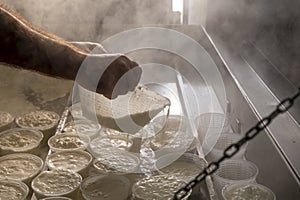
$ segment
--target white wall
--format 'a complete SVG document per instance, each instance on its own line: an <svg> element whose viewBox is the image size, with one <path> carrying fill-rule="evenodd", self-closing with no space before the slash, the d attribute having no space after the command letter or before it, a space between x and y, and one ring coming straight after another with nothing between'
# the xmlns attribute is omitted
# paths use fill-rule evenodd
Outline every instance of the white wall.
<svg viewBox="0 0 300 200"><path fill-rule="evenodd" d="M193 25L201 25L205 26L207 10L207 0L189 0L189 11L188 20L188 24Z"/></svg>
<svg viewBox="0 0 300 200"><path fill-rule="evenodd" d="M171 0L87 0L0 0L1 2L5 3L10 7L18 12L26 19L34 25L48 32L55 34L68 40L80 40L84 41L88 40L93 41L110 29L110 27L117 26L121 26L125 24L172 24L174 20L173 17Z"/></svg>

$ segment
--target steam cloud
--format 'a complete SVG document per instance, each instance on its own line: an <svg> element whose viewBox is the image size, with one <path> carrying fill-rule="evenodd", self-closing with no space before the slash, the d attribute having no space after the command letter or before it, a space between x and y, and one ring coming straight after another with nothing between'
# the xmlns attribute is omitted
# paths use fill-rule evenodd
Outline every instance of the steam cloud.
<svg viewBox="0 0 300 200"><path fill-rule="evenodd" d="M100 37L107 35L116 27L121 27L127 24L173 24L179 22L179 17L177 13L172 12L172 0L157 1L149 0L53 0L49 1L43 0L28 0L24 1L16 0L0 0L22 15L26 19L36 26L46 31L50 32L68 40L93 41L99 41Z"/></svg>
<svg viewBox="0 0 300 200"><path fill-rule="evenodd" d="M239 52L243 51L245 42L254 43L273 63L284 77L295 86L299 85L300 65L300 37L300 16L299 14L300 2L296 0L281 1L279 0L270 1L264 0L242 0L238 1L234 0L228 0L224 1L220 0L215 0L213 1L209 1L208 6L207 28L212 32L216 34L225 41L229 41L230 45Z"/></svg>
<svg viewBox="0 0 300 200"><path fill-rule="evenodd" d="M172 12L172 0L162 0L158 1L154 0L53 0L49 1L43 0L28 0L24 1L16 0L0 0L18 12L33 24L47 31L55 34L72 41L93 41L98 42L115 33L114 31L125 29L127 24L170 24L179 23L179 18L178 13ZM243 41L249 41L253 42L258 46L273 60L281 73L292 83L297 86L300 72L300 65L299 55L300 41L299 37L300 31L300 16L298 13L300 6L300 1L295 0L283 1L278 0L272 3L270 1L248 0L213 0L215 1L201 0L207 1L208 7L206 10L208 14L207 19L207 28L220 35L225 41L229 41L236 46L238 44L237 48L243 48Z"/></svg>

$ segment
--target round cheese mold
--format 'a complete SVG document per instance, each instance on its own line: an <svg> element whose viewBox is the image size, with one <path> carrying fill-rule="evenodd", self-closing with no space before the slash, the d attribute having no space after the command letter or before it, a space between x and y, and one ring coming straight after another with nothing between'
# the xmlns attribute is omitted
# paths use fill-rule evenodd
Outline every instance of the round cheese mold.
<svg viewBox="0 0 300 200"><path fill-rule="evenodd" d="M96 176L92 176L85 179L81 185L80 189L83 196L86 200L127 200L129 195L130 186L131 186L130 182L126 177L115 175L100 175Z"/></svg>
<svg viewBox="0 0 300 200"><path fill-rule="evenodd" d="M83 134L87 135L92 139L96 138L97 137L99 132L101 128L102 127L98 124L88 120L77 120L75 121L71 121L67 123L64 129L65 132L75 132L79 134Z"/></svg>
<svg viewBox="0 0 300 200"><path fill-rule="evenodd" d="M126 135L115 135L113 136L101 137L101 136L91 141L90 146L89 146L92 151L97 153L101 152L100 153L104 150L108 148L115 148L117 149L129 151L131 148L133 144L133 141Z"/></svg>
<svg viewBox="0 0 300 200"><path fill-rule="evenodd" d="M128 133L120 132L120 131L108 128L102 128L100 132L100 135L105 137L114 136L124 135L124 136L126 135L127 137Z"/></svg>
<svg viewBox="0 0 300 200"><path fill-rule="evenodd" d="M75 150L85 150L90 142L90 138L86 135L73 133L63 133L61 134L55 135L51 137L48 141L48 145L52 151L56 151Z"/></svg>
<svg viewBox="0 0 300 200"><path fill-rule="evenodd" d="M24 182L27 183L31 181L33 177L35 177L41 170L43 166L43 162L42 159L37 156L31 154L23 153L18 153L16 154L12 154L0 157L0 179L8 179L19 180Z"/></svg>
<svg viewBox="0 0 300 200"><path fill-rule="evenodd" d="M196 155L190 153L186 153L182 155L171 153L172 154L167 154L158 158L155 164L157 169L160 174L163 174L176 177L187 182L194 178L197 175L203 170L206 165L206 161L202 159L201 159Z"/></svg>
<svg viewBox="0 0 300 200"><path fill-rule="evenodd" d="M16 129L11 129L0 133L0 154L3 155L14 153L34 153L34 149L35 150L39 147L42 140L43 140L43 133L37 130L29 129L14 128Z"/></svg>
<svg viewBox="0 0 300 200"><path fill-rule="evenodd" d="M34 111L27 113L20 116L16 118L16 121L17 125L23 128L34 128L40 130L46 130L51 128L57 124L59 120L59 115L53 112L49 111Z"/></svg>
<svg viewBox="0 0 300 200"><path fill-rule="evenodd" d="M131 173L136 171L140 163L140 162L139 158L132 153L120 150L112 150L110 151L104 151L99 154L95 154L96 160L94 160L93 165L99 172L106 174L114 174Z"/></svg>
<svg viewBox="0 0 300 200"><path fill-rule="evenodd" d="M60 118L59 115L54 112L41 110L43 111L34 111L27 113L24 114L18 117L17 117L15 121L18 127L25 128L31 128L36 129L42 131L44 135L43 144L46 144L46 142L51 136L55 134L56 128L58 124Z"/></svg>
<svg viewBox="0 0 300 200"><path fill-rule="evenodd" d="M176 191L177 191L185 185L185 182L176 178L172 176L168 176L161 175L157 176L153 176L144 178L139 181L133 185L132 192L133 195L135 199L142 200L149 200L147 199L156 200L170 200L174 198L174 195ZM184 199L187 199L189 195L188 196Z"/></svg>
<svg viewBox="0 0 300 200"><path fill-rule="evenodd" d="M165 117L159 117L154 120L155 123L160 125L162 127L161 129L155 136L152 140L150 144L151 148L156 151L157 155L160 156L164 155L168 153L172 153L178 151L178 150L183 151L181 150L189 151L193 150L195 147L195 139L194 137L189 130L187 126L187 118L183 116L177 115L170 115L166 120Z"/></svg>
<svg viewBox="0 0 300 200"><path fill-rule="evenodd" d="M72 200L72 199L65 197L49 197L41 199L42 200Z"/></svg>
<svg viewBox="0 0 300 200"><path fill-rule="evenodd" d="M6 130L10 128L14 120L14 118L10 113L2 111L0 111L0 132Z"/></svg>
<svg viewBox="0 0 300 200"><path fill-rule="evenodd" d="M7 200L24 200L27 198L29 191L29 189L27 185L20 181L4 179L3 179L1 180L0 181L0 199Z"/></svg>
<svg viewBox="0 0 300 200"><path fill-rule="evenodd" d="M49 156L47 160L47 164L50 170L59 169L71 170L72 171L77 172L83 176L85 176L91 163L93 158L92 157L88 152L77 150L73 150L71 151L63 151L54 153L50 155Z"/></svg>
<svg viewBox="0 0 300 200"><path fill-rule="evenodd" d="M262 185L254 183L250 184L251 183L238 183L236 184L230 185L223 188L222 193L224 199L227 200L239 199L244 200L256 200L260 199L267 200L275 200L276 198L274 193L268 188Z"/></svg>
<svg viewBox="0 0 300 200"><path fill-rule="evenodd" d="M63 196L74 198L78 195L78 189L80 184L82 180L82 178L78 173L67 170L55 170L51 171L45 171L41 173L36 177L33 180L31 184L33 190L38 198L48 197Z"/></svg>

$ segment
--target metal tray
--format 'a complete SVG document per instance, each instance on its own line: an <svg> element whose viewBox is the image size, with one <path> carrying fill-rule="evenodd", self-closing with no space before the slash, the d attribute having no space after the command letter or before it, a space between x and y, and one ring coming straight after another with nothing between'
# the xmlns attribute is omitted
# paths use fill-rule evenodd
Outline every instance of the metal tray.
<svg viewBox="0 0 300 200"><path fill-rule="evenodd" d="M157 84L147 84L148 87L157 92L169 98L173 106L170 111L170 114L180 114L180 112L184 112L188 117L190 113L186 107L185 99L186 95L182 89L184 85L182 78L179 74L174 74L174 82L163 83ZM217 199L215 191L210 177L208 177L205 182L203 182L196 186L191 195L188 199L195 199L212 200ZM68 105L62 114L55 134L63 134L63 130L65 126L66 122L72 120L70 109L71 101L71 95L68 101ZM47 157L51 154L51 150L47 148L42 149L45 151L44 160L46 161ZM205 159L201 151L201 147L197 146L197 152L200 158ZM192 123L191 119L189 125L191 131L196 131L195 126L194 128ZM43 170L48 170L46 164ZM32 200L36 199L33 194ZM196 134L198 133L193 133Z"/></svg>
<svg viewBox="0 0 300 200"><path fill-rule="evenodd" d="M195 99L189 100L194 97L191 89L186 81L182 75L173 69L162 68L161 66L153 64L153 65L143 69L143 74L141 80L141 84L145 84L151 89L164 96L170 99L171 103L170 111L170 115L185 115L189 120L189 128L195 137L197 137L197 131L194 125L194 119L196 115L202 112L208 112L205 107L207 103L202 101L207 98L203 98L207 92L207 87L203 82L191 83L200 90L196 91L200 96ZM205 182L200 183L193 191L193 192L189 199L202 199L213 200L217 199L216 195L211 178L209 176ZM70 93L67 105L61 115L61 118L55 134L62 134L64 128L67 121L71 119L70 111L70 107L72 103L72 99L75 96ZM47 156L52 153L47 147L43 147L43 158L46 162ZM200 144L197 144L196 147L199 157L205 160L203 153L202 153ZM205 106L197 110L193 109L195 103L199 103L198 100L201 101L200 104ZM158 73L164 75L160 77L155 77L155 80L153 80L153 76L150 76L154 73ZM215 103L213 104L218 104L216 98L214 98ZM46 164L43 170L47 170ZM141 55L144 57L146 55ZM203 88L202 90L198 88ZM33 194L33 199L35 199Z"/></svg>

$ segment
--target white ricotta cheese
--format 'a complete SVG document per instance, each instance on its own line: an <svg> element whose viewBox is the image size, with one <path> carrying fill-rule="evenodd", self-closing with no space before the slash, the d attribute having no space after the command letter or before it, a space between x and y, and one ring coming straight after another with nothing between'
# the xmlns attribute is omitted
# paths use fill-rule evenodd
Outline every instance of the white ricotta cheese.
<svg viewBox="0 0 300 200"><path fill-rule="evenodd" d="M29 190L27 186L27 185L20 181L8 180L0 180L0 200L25 200L28 194Z"/></svg>
<svg viewBox="0 0 300 200"><path fill-rule="evenodd" d="M17 154L12 154L1 157L0 158L0 179L11 179L25 181L25 180L34 176L41 171L41 169L43 165L43 161L38 157L31 154L19 153Z"/></svg>
<svg viewBox="0 0 300 200"><path fill-rule="evenodd" d="M21 129L15 128L17 129L13 129L5 131L0 133L0 150L2 150L2 155L5 151L6 153L23 152L27 152L39 146L43 138L43 134L40 131L27 129Z"/></svg>
<svg viewBox="0 0 300 200"><path fill-rule="evenodd" d="M52 154L48 157L48 160L47 165L48 165L50 169L63 169L70 170L75 172L79 172L79 171L84 169L84 168L88 167L92 160L92 156L87 152L77 150L73 150L71 151L65 151L59 152Z"/></svg>
<svg viewBox="0 0 300 200"><path fill-rule="evenodd" d="M122 176L112 175L102 175L100 176L90 177L85 180L84 181L81 186L81 190L83 195L86 199L95 200L126 200L128 197L130 185L130 183L128 179Z"/></svg>
<svg viewBox="0 0 300 200"><path fill-rule="evenodd" d="M46 196L57 195L62 195L67 194L72 192L78 188L82 180L81 176L77 173L69 171L63 170L54 170L52 171L45 171L40 174L35 178L33 179L32 183L32 187L34 191Z"/></svg>
<svg viewBox="0 0 300 200"><path fill-rule="evenodd" d="M57 124L59 120L59 117L56 113L48 111L34 111L25 114L16 118L16 122L19 127L26 128L35 128L39 130L46 130L51 128Z"/></svg>
<svg viewBox="0 0 300 200"><path fill-rule="evenodd" d="M56 135L52 137L48 140L48 144L50 148L54 151L73 150L77 149L78 150L85 150L90 141L90 139L88 136L80 134L72 133L65 133L57 135Z"/></svg>
<svg viewBox="0 0 300 200"><path fill-rule="evenodd" d="M166 176L162 175L160 176L153 176L145 178L137 182L133 187L133 196L139 198L137 199L146 200L169 200L173 199L175 192L185 185L186 184L182 181L172 176Z"/></svg>

